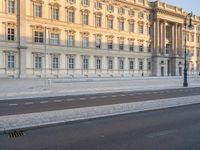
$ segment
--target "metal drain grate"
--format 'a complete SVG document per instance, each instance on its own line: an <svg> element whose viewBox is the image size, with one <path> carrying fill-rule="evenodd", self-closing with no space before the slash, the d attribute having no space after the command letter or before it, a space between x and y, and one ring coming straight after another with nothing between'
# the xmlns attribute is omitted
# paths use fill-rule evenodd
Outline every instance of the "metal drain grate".
<svg viewBox="0 0 200 150"><path fill-rule="evenodd" d="M15 138L20 137L25 135L23 131L14 131L10 133L8 133L9 138Z"/></svg>

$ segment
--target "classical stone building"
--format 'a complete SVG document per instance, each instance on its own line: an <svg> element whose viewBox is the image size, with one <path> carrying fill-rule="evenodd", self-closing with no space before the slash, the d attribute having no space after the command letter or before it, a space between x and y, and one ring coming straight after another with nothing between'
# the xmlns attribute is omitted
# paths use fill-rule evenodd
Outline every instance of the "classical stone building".
<svg viewBox="0 0 200 150"><path fill-rule="evenodd" d="M153 2L149 2L145 0L51 0L0 0L0 77L43 77L46 75L49 77L98 77L103 76L107 77L114 76L178 76L183 74L183 69L184 61L183 57L184 47L184 38L186 35L187 41L187 52L188 72L193 74L200 71L200 17L193 15L192 19L194 24L193 29L184 30L184 19L187 14L183 9L163 3L159 1Z"/></svg>

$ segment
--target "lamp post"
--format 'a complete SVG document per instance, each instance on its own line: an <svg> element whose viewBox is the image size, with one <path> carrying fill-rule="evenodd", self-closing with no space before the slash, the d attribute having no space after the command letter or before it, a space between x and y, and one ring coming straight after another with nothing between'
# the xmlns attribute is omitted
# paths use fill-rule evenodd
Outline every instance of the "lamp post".
<svg viewBox="0 0 200 150"><path fill-rule="evenodd" d="M186 57L187 50L186 45L187 47L187 38L186 33L187 27L190 28L192 28L193 27L192 22L192 13L189 13L185 18L184 27L185 25L185 45L184 60L184 78L183 87L188 87L187 76L187 55ZM189 16L189 24L187 24L187 20Z"/></svg>
<svg viewBox="0 0 200 150"><path fill-rule="evenodd" d="M47 62L46 64L47 60L47 50L46 46L47 48L46 43L47 37L46 39L47 35L46 37L47 29L47 25L45 22L45 37L44 41L45 39L44 44L44 49L45 49L44 53L45 57L44 55L45 60L44 61L44 68L45 66L44 71L44 75L45 85L45 89L47 86Z"/></svg>

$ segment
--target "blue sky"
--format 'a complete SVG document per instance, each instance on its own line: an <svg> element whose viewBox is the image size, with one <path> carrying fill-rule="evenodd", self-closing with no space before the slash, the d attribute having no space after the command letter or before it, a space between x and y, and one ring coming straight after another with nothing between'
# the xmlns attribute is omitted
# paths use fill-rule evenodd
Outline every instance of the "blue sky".
<svg viewBox="0 0 200 150"><path fill-rule="evenodd" d="M188 12L192 12L191 11L196 15L200 16L200 0L159 0L162 2L168 3L174 5L175 5L182 8Z"/></svg>

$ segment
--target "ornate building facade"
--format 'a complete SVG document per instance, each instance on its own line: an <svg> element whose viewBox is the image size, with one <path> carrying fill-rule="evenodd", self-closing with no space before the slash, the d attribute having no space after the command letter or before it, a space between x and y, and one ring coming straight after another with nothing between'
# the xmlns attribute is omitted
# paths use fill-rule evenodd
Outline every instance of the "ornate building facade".
<svg viewBox="0 0 200 150"><path fill-rule="evenodd" d="M46 75L49 77L92 77L131 76L181 76L183 72L184 58L183 60L184 44L185 35L187 39L187 54L188 72L193 74L200 71L200 18L194 15L192 19L194 24L194 29L184 31L184 19L187 14L183 9L163 3L159 1L153 2L147 0L53 0L0 0L0 77L43 77Z"/></svg>

